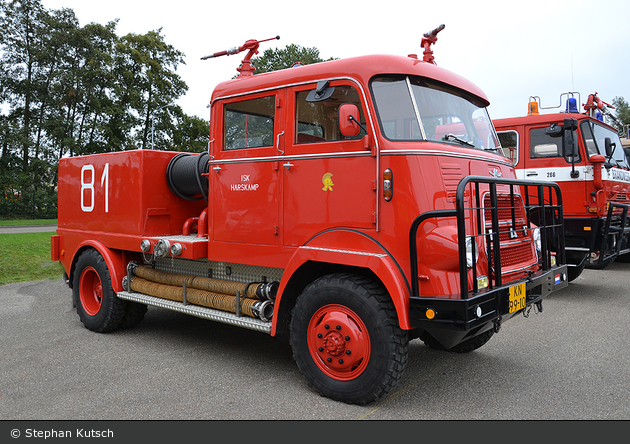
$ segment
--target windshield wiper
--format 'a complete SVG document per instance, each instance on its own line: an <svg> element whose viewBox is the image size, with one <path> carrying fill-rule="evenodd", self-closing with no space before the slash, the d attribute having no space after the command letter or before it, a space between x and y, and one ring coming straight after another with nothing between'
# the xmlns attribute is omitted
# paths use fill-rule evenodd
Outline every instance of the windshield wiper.
<svg viewBox="0 0 630 444"><path fill-rule="evenodd" d="M460 144L475 148L475 146L469 142L459 138L451 133L450 133L443 136L442 140L446 141L453 140L459 142Z"/></svg>

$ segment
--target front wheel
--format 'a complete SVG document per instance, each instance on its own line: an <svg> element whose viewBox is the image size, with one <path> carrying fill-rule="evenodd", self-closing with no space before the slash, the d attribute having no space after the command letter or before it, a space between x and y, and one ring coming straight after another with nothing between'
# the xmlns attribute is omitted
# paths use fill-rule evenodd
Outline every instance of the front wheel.
<svg viewBox="0 0 630 444"><path fill-rule="evenodd" d="M310 386L323 395L339 401L358 404L365 404L384 396L397 384L406 367L408 351L408 334L399 327L394 306L383 287L372 280L351 274L335 274L320 278L309 285L299 297L293 310L291 324L291 342L294 358L301 372L306 378Z"/></svg>
<svg viewBox="0 0 630 444"><path fill-rule="evenodd" d="M98 332L106 332L114 330L119 327L125 315L126 301L119 299L115 294L112 288L110 274L104 259L95 249L84 250L79 257L76 264L73 279L73 298L79 318L86 328Z"/></svg>

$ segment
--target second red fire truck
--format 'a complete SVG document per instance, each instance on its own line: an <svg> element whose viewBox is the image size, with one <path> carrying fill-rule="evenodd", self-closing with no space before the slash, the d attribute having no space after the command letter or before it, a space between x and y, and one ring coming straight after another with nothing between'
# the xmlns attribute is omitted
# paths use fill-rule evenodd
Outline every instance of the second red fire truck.
<svg viewBox="0 0 630 444"><path fill-rule="evenodd" d="M564 200L566 252L570 281L578 277L585 267L601 268L616 260L630 260L628 209L630 204L630 168L617 130L605 121L614 118L610 110L612 106L599 98L596 93L588 95L585 103L581 103L579 92L561 94L559 106L542 107L538 96L531 96L527 116L493 120L503 148L515 164L518 178L551 181L560 185ZM541 110L554 110L545 114Z"/></svg>
<svg viewBox="0 0 630 444"><path fill-rule="evenodd" d="M60 160L58 230L51 240L51 257L63 263L81 322L90 330L106 332L140 323L150 305L289 339L297 366L311 386L324 396L350 403L368 403L388 393L401 378L407 362L409 339L419 338L433 348L465 353L483 346L508 319L542 309L542 298L567 286L561 192L555 183L517 180L512 162L503 155L486 109L489 100L474 84L434 64L431 48L440 27L423 38L424 57L376 55L337 60L254 75L250 60L260 42L251 40L241 47L212 56L248 51L236 78L219 84L212 94L209 149L201 154L140 150L68 158Z"/></svg>

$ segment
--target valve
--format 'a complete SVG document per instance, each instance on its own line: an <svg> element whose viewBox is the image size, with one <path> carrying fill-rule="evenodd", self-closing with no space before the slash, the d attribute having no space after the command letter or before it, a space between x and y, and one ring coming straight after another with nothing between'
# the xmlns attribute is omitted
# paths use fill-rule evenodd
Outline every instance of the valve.
<svg viewBox="0 0 630 444"><path fill-rule="evenodd" d="M256 68L251 66L251 57L258 53L258 50L260 43L276 39L279 40L280 36L278 36L263 40L256 40L252 39L248 40L240 47L234 47L227 50L217 52L207 56L202 57L201 60L205 60L210 58L214 58L225 55L230 55L239 53L248 49L248 52L237 70L240 73L239 76L251 76Z"/></svg>

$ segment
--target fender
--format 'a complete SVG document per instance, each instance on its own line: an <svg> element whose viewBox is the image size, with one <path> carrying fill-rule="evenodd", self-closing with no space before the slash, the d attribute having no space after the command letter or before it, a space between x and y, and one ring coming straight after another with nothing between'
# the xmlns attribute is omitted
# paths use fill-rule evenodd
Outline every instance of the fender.
<svg viewBox="0 0 630 444"><path fill-rule="evenodd" d="M122 252L110 249L98 240L91 239L82 242L79 244L73 257L73 264L78 256L78 254L76 254L86 247L91 247L97 250L101 255L105 261L109 271L111 280L111 284L114 291L116 293L123 291L122 283L122 279L126 274L126 266L123 262Z"/></svg>
<svg viewBox="0 0 630 444"><path fill-rule="evenodd" d="M350 229L335 229L320 233L300 247L294 252L285 269L284 274L287 278L282 280L277 292L271 335L275 334L278 311L287 285L297 270L307 262L317 262L344 265L371 270L380 280L388 292L394 304L398 316L400 327L404 329L410 329L409 316L409 297L411 293L411 289L401 267L387 250L374 239L368 235L359 231Z"/></svg>

